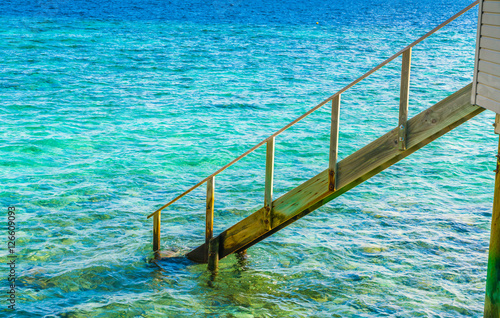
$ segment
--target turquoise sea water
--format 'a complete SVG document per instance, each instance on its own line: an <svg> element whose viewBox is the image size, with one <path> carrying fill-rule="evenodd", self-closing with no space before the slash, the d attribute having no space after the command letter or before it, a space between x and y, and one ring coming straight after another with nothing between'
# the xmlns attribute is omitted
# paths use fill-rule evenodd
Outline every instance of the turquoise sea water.
<svg viewBox="0 0 500 318"><path fill-rule="evenodd" d="M105 2L63 1L5 1L0 6L0 205L5 225L8 205L17 208L17 311L7 311L7 249L1 250L0 313L7 317L477 317L482 316L497 140L491 125L495 116L487 111L332 202L248 250L248 261L241 263L233 255L222 260L214 286L210 287L206 267L180 257L203 242L205 186L200 188L165 211L162 216L162 248L181 255L156 265L150 262L152 222L147 215L373 67L471 2L467 1L330 1L280 2L118 1ZM472 81L477 11L473 10L414 49L411 80L410 117ZM341 159L380 136L397 124L400 58L343 95L339 150ZM276 139L275 192L276 198L328 167L330 107L326 106ZM260 149L216 178L215 235L263 205L265 148Z"/></svg>

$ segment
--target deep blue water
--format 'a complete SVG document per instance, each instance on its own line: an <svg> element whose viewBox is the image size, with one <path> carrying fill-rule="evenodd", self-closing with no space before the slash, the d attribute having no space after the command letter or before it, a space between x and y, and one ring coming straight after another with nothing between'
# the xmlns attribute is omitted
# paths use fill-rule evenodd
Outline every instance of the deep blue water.
<svg viewBox="0 0 500 318"><path fill-rule="evenodd" d="M1 314L10 317L463 317L482 316L497 139L491 126L494 116L487 111L353 190L248 250L248 261L241 265L233 256L223 259L213 288L204 267L181 257L204 240L204 186L162 213L162 249L176 252L180 256L156 265L151 262L151 220L145 220L147 215L469 4L471 1L218 1L2 1L0 5L0 208L17 207L17 311L8 312L6 300L0 303ZM410 106L411 117L471 82L474 61L477 7L413 49ZM342 95L339 155L342 159L397 125L400 63L399 59ZM275 194L276 198L328 167L330 108L326 106L276 139ZM258 209L263 203L265 151L263 147L216 178L216 234ZM2 264L0 293L7 293L7 266ZM7 250L2 248L1 263L7 264Z"/></svg>

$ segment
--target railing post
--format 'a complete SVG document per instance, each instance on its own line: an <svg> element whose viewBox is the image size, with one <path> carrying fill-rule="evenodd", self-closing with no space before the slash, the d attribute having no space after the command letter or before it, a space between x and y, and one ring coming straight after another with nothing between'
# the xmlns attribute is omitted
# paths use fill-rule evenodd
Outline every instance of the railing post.
<svg viewBox="0 0 500 318"><path fill-rule="evenodd" d="M332 101L331 124L330 144L329 165L329 190L334 192L337 188L337 169L338 147L339 127L340 105L341 96L339 93Z"/></svg>
<svg viewBox="0 0 500 318"><path fill-rule="evenodd" d="M217 271L218 267L219 257L219 238L217 237L212 239L211 239L208 244L208 260L207 269L212 272Z"/></svg>
<svg viewBox="0 0 500 318"><path fill-rule="evenodd" d="M500 140L499 140L496 169L495 172L495 183L493 203L490 239L488 263L487 270L487 276L485 297L484 318L496 318L500 317ZM496 123L500 118L500 117L497 113L496 118Z"/></svg>
<svg viewBox="0 0 500 318"><path fill-rule="evenodd" d="M160 246L160 235L161 215L161 210L154 215L153 220L153 250L155 253L159 252Z"/></svg>
<svg viewBox="0 0 500 318"><path fill-rule="evenodd" d="M275 142L275 137L273 136L267 141L266 154L266 161L265 184L265 193L264 197L265 215L265 220L264 220L267 230L271 230L272 226L272 219L273 185L274 164Z"/></svg>
<svg viewBox="0 0 500 318"><path fill-rule="evenodd" d="M214 176L207 181L207 185L206 208L206 221L205 242L207 246L208 246L211 239L212 239L213 235L213 231L214 209L214 189L215 183Z"/></svg>
<svg viewBox="0 0 500 318"><path fill-rule="evenodd" d="M399 131L398 140L399 150L406 150L407 144L407 133L408 111L409 97L410 75L411 63L412 47L403 52L402 61L401 77L400 96L399 123Z"/></svg>

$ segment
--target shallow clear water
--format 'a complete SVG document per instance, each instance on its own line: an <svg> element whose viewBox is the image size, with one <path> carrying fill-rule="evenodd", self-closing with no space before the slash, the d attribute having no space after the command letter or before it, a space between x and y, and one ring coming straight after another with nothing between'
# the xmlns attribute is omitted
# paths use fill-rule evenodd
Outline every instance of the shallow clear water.
<svg viewBox="0 0 500 318"><path fill-rule="evenodd" d="M108 3L64 1L8 1L0 3L0 167L0 207L17 206L18 311L7 311L7 302L0 303L2 315L16 317L191 317L453 317L482 316L497 139L492 130L493 115L487 111L289 227L249 249L247 262L240 263L233 255L221 261L219 275L211 288L205 267L180 257L159 263L161 268L151 263L151 220L145 220L148 214L373 67L467 5L470 1L312 1L279 3L268 1L112 1ZM477 9L473 10L414 49L411 82L410 117L472 81ZM393 128L397 123L400 58L343 95L340 134L341 159ZM275 194L276 198L327 167L330 108L326 106L276 139ZM217 177L215 229L216 234L261 207L264 198L264 147ZM162 248L182 255L203 242L205 187L201 187L162 214ZM0 289L2 295L8 289L3 265ZM6 250L2 248L1 263L7 263Z"/></svg>

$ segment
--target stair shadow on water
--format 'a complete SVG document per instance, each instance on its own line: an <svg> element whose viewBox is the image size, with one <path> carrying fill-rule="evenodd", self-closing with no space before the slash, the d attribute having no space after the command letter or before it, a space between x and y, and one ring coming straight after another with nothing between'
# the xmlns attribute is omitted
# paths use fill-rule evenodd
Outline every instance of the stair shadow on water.
<svg viewBox="0 0 500 318"><path fill-rule="evenodd" d="M156 255L150 262L156 265L160 270L162 276L170 277L185 273L186 269L191 266L200 264L190 260L182 254L174 252L163 252L159 255ZM217 270L213 271L207 271L208 277L206 284L213 289L218 272Z"/></svg>
<svg viewBox="0 0 500 318"><path fill-rule="evenodd" d="M160 270L169 272L173 272L182 271L188 267L192 265L196 265L197 263L190 260L183 254L179 252L175 251L161 251L160 253L156 254L154 258L150 262L156 265Z"/></svg>

